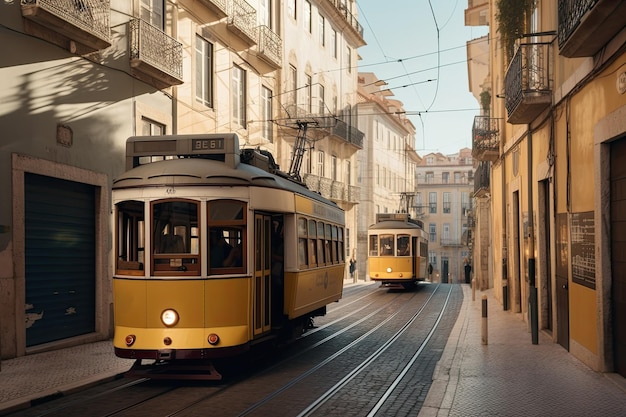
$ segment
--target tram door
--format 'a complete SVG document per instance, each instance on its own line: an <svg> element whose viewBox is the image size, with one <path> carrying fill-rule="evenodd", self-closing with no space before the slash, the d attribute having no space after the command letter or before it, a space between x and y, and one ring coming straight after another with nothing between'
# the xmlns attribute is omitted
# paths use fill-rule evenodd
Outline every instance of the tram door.
<svg viewBox="0 0 626 417"><path fill-rule="evenodd" d="M271 289L270 285L271 273L271 240L272 216L261 214L255 214L254 263L253 300L253 313L254 335L261 334L271 329L270 313L271 311Z"/></svg>

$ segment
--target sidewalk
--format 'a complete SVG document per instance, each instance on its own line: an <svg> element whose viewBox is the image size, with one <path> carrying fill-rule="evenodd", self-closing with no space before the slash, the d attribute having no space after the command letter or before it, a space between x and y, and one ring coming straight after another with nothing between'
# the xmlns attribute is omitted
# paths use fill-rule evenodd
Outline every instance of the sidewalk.
<svg viewBox="0 0 626 417"><path fill-rule="evenodd" d="M482 292L476 291L474 302L470 285L463 285L464 301L458 318L433 376L433 383L418 417L467 416L598 416L609 417L626 415L626 380L617 374L597 373L572 356L561 346L553 342L546 334L539 332L538 345L533 345L529 328L519 315L502 309L501 305L493 298L492 290ZM482 344L482 296L487 295L487 345Z"/></svg>
<svg viewBox="0 0 626 417"><path fill-rule="evenodd" d="M617 374L605 374L594 372L540 332L538 345L533 345L528 327L518 314L507 312L492 298L492 291L478 292L473 302L470 286L463 284L464 300L461 311L433 376L433 382L419 416L423 417L460 416L598 416L609 417L626 415L626 380ZM110 340L94 343L2 361L0 373L0 416L28 407L31 401L54 395L64 395L122 374L130 368L134 361L115 357ZM488 295L488 345L482 345L482 295Z"/></svg>
<svg viewBox="0 0 626 417"><path fill-rule="evenodd" d="M126 372L133 364L133 360L117 358L114 354L111 340L93 343L47 352L39 353L2 361L0 365L0 415L4 415L30 406L31 401L54 395L65 395L113 378Z"/></svg>

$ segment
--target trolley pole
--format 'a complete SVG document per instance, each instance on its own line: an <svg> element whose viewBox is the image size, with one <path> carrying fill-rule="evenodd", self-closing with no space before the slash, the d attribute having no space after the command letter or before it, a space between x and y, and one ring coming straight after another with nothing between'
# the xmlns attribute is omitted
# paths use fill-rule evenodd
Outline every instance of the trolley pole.
<svg viewBox="0 0 626 417"><path fill-rule="evenodd" d="M487 300L487 296L483 294L482 299L482 344L487 346L488 342L488 329Z"/></svg>

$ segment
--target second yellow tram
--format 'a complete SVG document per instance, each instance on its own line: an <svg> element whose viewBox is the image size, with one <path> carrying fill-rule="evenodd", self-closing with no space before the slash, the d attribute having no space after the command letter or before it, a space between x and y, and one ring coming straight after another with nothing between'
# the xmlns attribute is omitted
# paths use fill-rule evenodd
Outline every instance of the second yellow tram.
<svg viewBox="0 0 626 417"><path fill-rule="evenodd" d="M408 289L414 287L418 281L423 281L427 278L428 270L428 235L423 229L423 224L420 220L411 219L407 213L379 213L376 217L376 223L370 226L368 230L368 262L369 276L371 280L380 282L384 285L394 285L398 284Z"/></svg>

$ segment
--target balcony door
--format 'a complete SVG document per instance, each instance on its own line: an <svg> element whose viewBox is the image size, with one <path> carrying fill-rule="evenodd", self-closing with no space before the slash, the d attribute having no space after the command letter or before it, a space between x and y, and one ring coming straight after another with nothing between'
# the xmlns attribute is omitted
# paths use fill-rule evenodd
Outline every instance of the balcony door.
<svg viewBox="0 0 626 417"><path fill-rule="evenodd" d="M164 28L164 0L140 0L140 17L143 21L147 22L161 30L165 29Z"/></svg>

